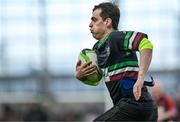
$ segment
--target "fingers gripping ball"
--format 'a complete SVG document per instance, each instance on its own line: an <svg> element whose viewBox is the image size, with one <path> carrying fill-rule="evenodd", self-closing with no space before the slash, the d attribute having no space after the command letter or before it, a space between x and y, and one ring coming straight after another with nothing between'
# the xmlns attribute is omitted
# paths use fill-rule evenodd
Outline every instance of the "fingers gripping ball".
<svg viewBox="0 0 180 122"><path fill-rule="evenodd" d="M87 76L86 79L87 80L81 81L86 84L95 86L98 85L102 77L102 73L100 69L97 64L97 56L94 50L90 49L83 49L80 53L78 59L81 60L82 65L83 64L89 61L92 61L93 64L96 65L96 71L92 74Z"/></svg>

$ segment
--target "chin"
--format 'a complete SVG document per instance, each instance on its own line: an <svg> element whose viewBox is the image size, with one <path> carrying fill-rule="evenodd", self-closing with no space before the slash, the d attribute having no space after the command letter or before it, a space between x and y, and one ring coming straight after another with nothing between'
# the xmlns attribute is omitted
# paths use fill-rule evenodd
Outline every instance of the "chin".
<svg viewBox="0 0 180 122"><path fill-rule="evenodd" d="M100 38L94 37L96 40L100 40Z"/></svg>
<svg viewBox="0 0 180 122"><path fill-rule="evenodd" d="M92 37L93 35L93 38L97 39L97 38L93 33Z"/></svg>
<svg viewBox="0 0 180 122"><path fill-rule="evenodd" d="M95 35L93 33L93 39L94 37L97 41L98 40L100 39Z"/></svg>

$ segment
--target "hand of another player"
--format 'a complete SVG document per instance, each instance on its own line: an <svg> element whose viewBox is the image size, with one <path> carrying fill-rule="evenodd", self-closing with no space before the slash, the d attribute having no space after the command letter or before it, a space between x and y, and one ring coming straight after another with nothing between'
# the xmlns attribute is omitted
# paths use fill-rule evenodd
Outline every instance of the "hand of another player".
<svg viewBox="0 0 180 122"><path fill-rule="evenodd" d="M76 78L80 80L81 80L87 76L94 73L96 70L96 65L94 65L93 66L92 61L90 61L84 64L82 64L80 60L79 60L76 65Z"/></svg>
<svg viewBox="0 0 180 122"><path fill-rule="evenodd" d="M133 93L136 100L140 100L139 99L141 96L141 90L143 86L144 82L144 79L140 79L142 80L137 80L133 87Z"/></svg>

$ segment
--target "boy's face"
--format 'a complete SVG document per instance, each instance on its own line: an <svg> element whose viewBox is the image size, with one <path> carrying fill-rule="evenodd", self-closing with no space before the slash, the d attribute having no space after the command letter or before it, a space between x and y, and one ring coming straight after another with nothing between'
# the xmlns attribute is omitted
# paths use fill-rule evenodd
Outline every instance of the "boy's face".
<svg viewBox="0 0 180 122"><path fill-rule="evenodd" d="M100 17L101 9L95 9L97 10L93 11L90 24L89 23L90 30L92 34L92 35L95 39L100 40L108 33L106 33L107 31L107 27L106 20L103 20L101 16Z"/></svg>

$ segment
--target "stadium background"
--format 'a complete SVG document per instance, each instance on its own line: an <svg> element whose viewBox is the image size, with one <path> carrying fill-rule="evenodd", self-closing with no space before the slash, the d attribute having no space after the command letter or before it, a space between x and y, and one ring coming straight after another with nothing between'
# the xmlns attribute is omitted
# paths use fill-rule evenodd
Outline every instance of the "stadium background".
<svg viewBox="0 0 180 122"><path fill-rule="evenodd" d="M98 87L86 86L74 78L75 66L79 52L82 48L91 48L96 41L91 36L88 25L90 20L92 9L95 5L106 0L0 0L0 120L28 120L28 116L36 118L42 118L42 120L83 121L89 121L112 106L111 101L108 95L107 90L102 81ZM132 30L145 32L149 35L149 39L154 43L154 50L153 59L150 67L149 74L153 75L155 80L161 81L166 92L172 96L174 100L180 95L180 57L179 53L180 49L180 0L113 0L120 7L121 13L119 28L121 30Z"/></svg>

